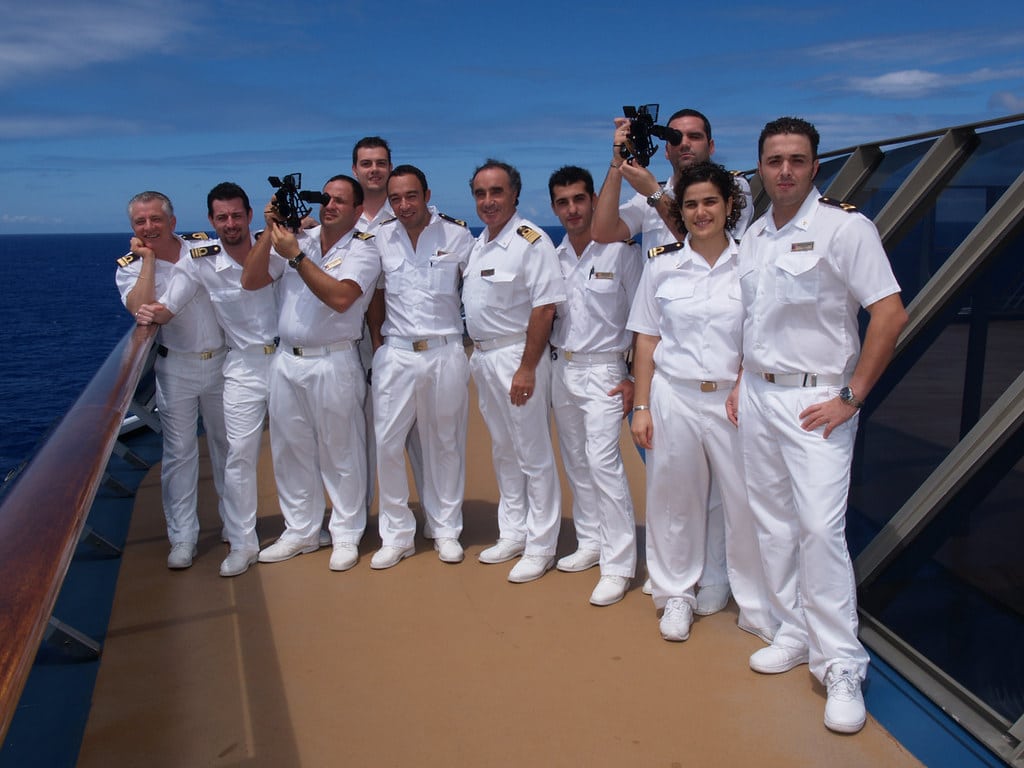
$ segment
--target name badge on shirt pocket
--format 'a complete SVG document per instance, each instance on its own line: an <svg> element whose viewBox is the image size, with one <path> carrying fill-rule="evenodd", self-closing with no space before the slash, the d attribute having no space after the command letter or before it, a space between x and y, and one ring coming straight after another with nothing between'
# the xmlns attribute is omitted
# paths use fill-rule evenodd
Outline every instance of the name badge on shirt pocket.
<svg viewBox="0 0 1024 768"><path fill-rule="evenodd" d="M592 278L599 280L613 280L615 276L615 272L595 272Z"/></svg>
<svg viewBox="0 0 1024 768"><path fill-rule="evenodd" d="M344 257L338 256L326 263L323 268L326 271L331 269L341 264Z"/></svg>
<svg viewBox="0 0 1024 768"><path fill-rule="evenodd" d="M491 269L487 269L481 270L480 275L482 277L491 277L495 275L495 271L492 267Z"/></svg>

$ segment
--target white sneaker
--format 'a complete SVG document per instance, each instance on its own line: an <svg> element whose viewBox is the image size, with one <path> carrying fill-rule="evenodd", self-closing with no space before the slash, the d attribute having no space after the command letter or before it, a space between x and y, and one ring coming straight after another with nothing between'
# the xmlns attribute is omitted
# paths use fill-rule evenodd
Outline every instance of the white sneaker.
<svg viewBox="0 0 1024 768"><path fill-rule="evenodd" d="M246 572L248 568L257 562L259 552L250 550L231 550L220 566L219 572L221 577L231 577L240 575Z"/></svg>
<svg viewBox="0 0 1024 768"><path fill-rule="evenodd" d="M777 674L785 672L799 665L808 663L809 658L807 648L799 649L773 644L758 650L750 656L749 665L754 671L765 674Z"/></svg>
<svg viewBox="0 0 1024 768"><path fill-rule="evenodd" d="M508 576L508 581L514 583L525 583L538 579L554 566L554 558L549 556L524 555L520 560L511 570Z"/></svg>
<svg viewBox="0 0 1024 768"><path fill-rule="evenodd" d="M434 547L438 554L439 559L443 562L448 563L459 563L463 561L464 557L464 551L459 541L455 538L439 538L434 540Z"/></svg>
<svg viewBox="0 0 1024 768"><path fill-rule="evenodd" d="M730 585L726 584L702 586L697 591L695 613L702 616L713 615L725 608L731 595Z"/></svg>
<svg viewBox="0 0 1024 768"><path fill-rule="evenodd" d="M865 706L861 690L861 681L855 671L838 663L833 663L827 670L824 682L827 690L827 700L824 717L825 726L833 731L843 733L856 733L862 729L866 720Z"/></svg>
<svg viewBox="0 0 1024 768"><path fill-rule="evenodd" d="M518 542L508 539L499 538L495 545L482 551L478 557L479 562L487 564L496 564L505 562L521 555L525 549L525 542Z"/></svg>
<svg viewBox="0 0 1024 768"><path fill-rule="evenodd" d="M322 528L319 533L318 538L318 544L319 548L323 548L328 547L332 545L332 540L330 531Z"/></svg>
<svg viewBox="0 0 1024 768"><path fill-rule="evenodd" d="M688 639L692 622L693 615L692 608L683 598L668 598L659 623L659 629L664 640L675 642L681 642Z"/></svg>
<svg viewBox="0 0 1024 768"><path fill-rule="evenodd" d="M381 547L373 556L371 560L370 568L379 570L391 568L396 565L403 559L410 556L415 553L415 546L405 548L387 545Z"/></svg>
<svg viewBox="0 0 1024 768"><path fill-rule="evenodd" d="M642 587L642 593L649 596L653 594L653 590L652 583L649 576L645 581Z"/></svg>
<svg viewBox="0 0 1024 768"><path fill-rule="evenodd" d="M582 548L569 555L565 556L558 560L557 565L558 570L564 572L581 572L586 570L599 564L601 552Z"/></svg>
<svg viewBox="0 0 1024 768"><path fill-rule="evenodd" d="M195 545L190 543L180 542L172 545L167 560L167 567L170 569L187 569L192 565L193 559L197 553L197 549Z"/></svg>
<svg viewBox="0 0 1024 768"><path fill-rule="evenodd" d="M351 543L342 543L334 546L329 565L330 570L335 571L345 571L355 566L358 561L359 557L358 549L356 545Z"/></svg>
<svg viewBox="0 0 1024 768"><path fill-rule="evenodd" d="M279 538L275 543L261 550L258 556L258 561L264 563L270 563L281 562L292 558L298 555L314 552L318 549L318 544L309 545L300 542L290 541Z"/></svg>
<svg viewBox="0 0 1024 768"><path fill-rule="evenodd" d="M607 606L622 601L629 587L630 579L622 576L604 575L601 576L590 597L589 602L596 606Z"/></svg>

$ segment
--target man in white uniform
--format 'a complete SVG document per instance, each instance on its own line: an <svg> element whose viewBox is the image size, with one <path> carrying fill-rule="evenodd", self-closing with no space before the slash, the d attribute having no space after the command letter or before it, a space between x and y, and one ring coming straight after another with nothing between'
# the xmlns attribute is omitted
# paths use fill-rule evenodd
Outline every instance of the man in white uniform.
<svg viewBox="0 0 1024 768"><path fill-rule="evenodd" d="M886 254L873 223L850 206L821 198L814 185L819 137L813 125L797 118L781 118L766 125L759 139L758 171L773 205L742 240L738 265L744 310L742 378L727 404L732 420L738 420L750 506L755 519L774 615L782 621L773 643L750 656L750 668L762 673L779 673L808 662L812 673L827 688L825 726L838 732L857 732L866 721L861 688L869 659L857 636L856 582L845 538L845 516L858 409L887 366L907 316ZM871 316L861 350L857 315L862 306Z"/></svg>
<svg viewBox="0 0 1024 768"><path fill-rule="evenodd" d="M371 568L390 568L414 552L415 519L408 505L409 491L405 466L405 448L410 432L417 431L424 458L421 500L426 521L424 534L432 540L442 562L461 563L464 555L460 542L465 475L465 451L468 410L468 362L463 344L459 286L474 240L465 223L438 213L429 203L430 193L424 173L414 166L400 165L392 171L387 183L389 202L397 217L379 227L375 240L381 256L384 286L375 293L374 304L385 306L383 329L373 329L373 335L384 339L374 356L373 390L379 490L379 529L383 547L372 557ZM370 311L371 318L382 313Z"/></svg>
<svg viewBox="0 0 1024 768"><path fill-rule="evenodd" d="M148 322L167 323L200 293L206 293L212 301L216 317L226 336L229 349L224 361L224 416L228 446L223 497L224 517L223 534L230 546L230 552L220 567L220 575L227 577L241 575L257 560L259 542L256 532L257 504L257 468L269 393L269 373L276 347L278 308L274 287L269 285L257 291L245 291L240 284L246 258L252 246L250 230L252 212L248 196L238 184L223 182L208 193L208 218L218 238L192 248L190 258L180 260L167 289L156 303L140 308L140 325Z"/></svg>
<svg viewBox="0 0 1024 768"><path fill-rule="evenodd" d="M365 375L357 351L365 311L380 271L380 258L370 236L355 229L362 203L362 190L356 179L342 175L333 177L324 185L319 227L294 234L280 223L272 201L265 210L267 227L246 260L241 283L247 290L258 290L278 280L280 346L271 370L270 417L272 451L279 499L286 526L281 538L258 554L260 562L277 562L317 549L326 489L332 506L329 528L333 543L330 570L343 571L355 566L366 519Z"/></svg>
<svg viewBox="0 0 1024 768"><path fill-rule="evenodd" d="M600 578L590 597L591 605L606 606L622 600L635 573L636 557L635 523L631 496L619 446L623 418L633 407L633 384L626 370L625 355L632 342L632 333L626 330L626 321L643 266L635 241L601 244L591 241L591 224L596 198L592 176L586 169L568 165L554 172L548 181L552 208L567 233L556 250L569 299L558 307L550 341L556 349L552 383L552 403L566 475L573 490L573 517L577 538L577 551L558 560L558 570L577 573L600 563Z"/></svg>
<svg viewBox="0 0 1024 768"><path fill-rule="evenodd" d="M620 150L625 145L630 132L630 119L616 117L612 160L601 189L594 215L592 235L595 241L603 243L617 242L642 233L642 254L648 254L651 248L672 243L678 240L663 220L673 202L674 188L682 170L694 164L709 161L715 151L710 122L700 111L682 108L670 116L666 126L681 133L680 143L665 142L665 157L673 168L669 181L660 184L651 171L633 162L624 160ZM726 557L724 514L717 482L713 480L709 497L705 565L699 584L695 614L711 615L725 608L730 595ZM732 231L733 238L741 238L751 219L753 207L749 185L742 177L736 180L747 201ZM635 189L635 194L623 204L619 205L623 178ZM649 578L644 586L644 593L651 593Z"/></svg>
<svg viewBox="0 0 1024 768"><path fill-rule="evenodd" d="M547 348L556 303L567 299L554 248L546 234L516 213L522 178L512 165L488 159L474 174L470 183L478 214L486 229L477 238L464 274L463 296L467 329L475 344L469 367L478 388L479 406L491 436L493 461L500 494L498 513L499 540L478 555L482 563L500 563L524 555L509 573L508 580L518 584L538 579L553 566L560 520L560 492L549 428L550 384L550 359Z"/></svg>
<svg viewBox="0 0 1024 768"><path fill-rule="evenodd" d="M173 321L160 329L155 367L157 404L163 437L161 494L171 548L167 561L168 569L189 568L196 554L199 526L197 511L198 455L197 423L201 412L218 496L223 499L224 462L227 451L222 403L223 385L222 365L227 348L208 296L203 293L187 304ZM119 259L115 279L124 304L133 315L164 291L179 259L190 259L190 245L174 234L176 220L170 200L162 193L149 191L138 194L128 203L128 216L134 233L130 252ZM222 501L218 508L223 520L224 510ZM196 238L206 241L205 234Z"/></svg>

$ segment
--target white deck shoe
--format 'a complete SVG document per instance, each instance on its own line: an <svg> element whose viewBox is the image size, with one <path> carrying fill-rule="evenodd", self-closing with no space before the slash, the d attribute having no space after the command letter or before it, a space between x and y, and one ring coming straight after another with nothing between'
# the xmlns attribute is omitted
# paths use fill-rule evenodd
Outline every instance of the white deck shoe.
<svg viewBox="0 0 1024 768"><path fill-rule="evenodd" d="M232 577L240 575L246 572L249 568L257 562L259 552L251 550L231 550L220 566L219 572L221 577Z"/></svg>
<svg viewBox="0 0 1024 768"><path fill-rule="evenodd" d="M335 571L345 571L355 566L358 561L359 557L358 549L356 545L351 543L342 543L334 546L329 563L330 570Z"/></svg>
<svg viewBox="0 0 1024 768"><path fill-rule="evenodd" d="M824 682L827 690L827 700L824 717L825 726L833 731L841 733L856 733L862 729L866 720L866 711L861 689L861 681L855 671L838 663L833 663L827 670Z"/></svg>
<svg viewBox="0 0 1024 768"><path fill-rule="evenodd" d="M519 542L508 539L499 538L495 545L482 551L478 557L479 562L487 564L496 564L505 562L513 559L521 555L525 549L525 542Z"/></svg>
<svg viewBox="0 0 1024 768"><path fill-rule="evenodd" d="M629 586L630 579L622 576L605 575L601 576L590 597L589 602L596 606L608 606L617 603L624 598Z"/></svg>
<svg viewBox="0 0 1024 768"><path fill-rule="evenodd" d="M565 556L558 560L557 565L558 570L564 572L581 572L586 570L599 564L600 558L600 552L595 550L583 549L582 548L569 555Z"/></svg>
<svg viewBox="0 0 1024 768"><path fill-rule="evenodd" d="M508 576L508 581L514 583L525 583L538 579L554 566L554 558L549 556L524 555L520 560L511 570Z"/></svg>
<svg viewBox="0 0 1024 768"><path fill-rule="evenodd" d="M260 551L258 557L258 561L264 563L270 563L281 562L292 558L298 555L314 552L319 548L319 544L309 544L281 539L277 539L279 540Z"/></svg>
<svg viewBox="0 0 1024 768"><path fill-rule="evenodd" d="M642 593L649 596L653 594L653 590L652 583L649 576L645 581L642 587Z"/></svg>
<svg viewBox="0 0 1024 768"><path fill-rule="evenodd" d="M180 542L172 545L167 560L167 567L174 570L190 568L197 553L197 547L193 544Z"/></svg>
<svg viewBox="0 0 1024 768"><path fill-rule="evenodd" d="M663 639L673 642L681 642L688 639L693 618L693 612L691 607L682 597L668 598L659 623L659 628Z"/></svg>
<svg viewBox="0 0 1024 768"><path fill-rule="evenodd" d="M464 551L461 545L456 538L439 538L434 540L434 549L437 551L439 559L443 562L452 564L462 562L464 558Z"/></svg>
<svg viewBox="0 0 1024 768"><path fill-rule="evenodd" d="M749 663L752 670L765 674L779 674L790 670L797 666L808 663L809 658L807 649L798 649L774 644L760 649L751 655Z"/></svg>
<svg viewBox="0 0 1024 768"><path fill-rule="evenodd" d="M401 560L414 554L416 548L412 546L406 548L387 545L381 547L373 556L371 560L370 567L377 570L388 569L398 564Z"/></svg>

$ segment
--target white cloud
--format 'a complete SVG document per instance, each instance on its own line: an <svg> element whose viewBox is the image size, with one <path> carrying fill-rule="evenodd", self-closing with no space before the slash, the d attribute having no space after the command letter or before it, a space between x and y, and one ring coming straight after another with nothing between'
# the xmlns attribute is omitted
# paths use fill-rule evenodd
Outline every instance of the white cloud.
<svg viewBox="0 0 1024 768"><path fill-rule="evenodd" d="M963 86L1002 80L1013 80L1024 77L1024 69L1002 69L983 68L972 71L956 73L941 73L918 69L913 69L890 72L876 77L856 77L846 78L843 84L846 89L884 98L919 98L928 97L940 92Z"/></svg>
<svg viewBox="0 0 1024 768"><path fill-rule="evenodd" d="M119 135L139 133L146 128L143 124L124 119L85 115L59 116L45 116L25 115L23 116L0 116L0 139L14 140L29 137L33 139L46 139L76 137L86 135L100 136L105 135Z"/></svg>
<svg viewBox="0 0 1024 768"><path fill-rule="evenodd" d="M164 52L174 45L177 37L190 27L188 8L178 3L164 3L157 0L117 0L113 2L88 1L75 4L44 0L19 5L12 13L5 13L0 33L0 86L86 67L99 63L118 61L149 53Z"/></svg>
<svg viewBox="0 0 1024 768"><path fill-rule="evenodd" d="M988 104L989 108L1010 113L1019 113L1024 112L1024 97L1007 91L997 91L990 95Z"/></svg>

